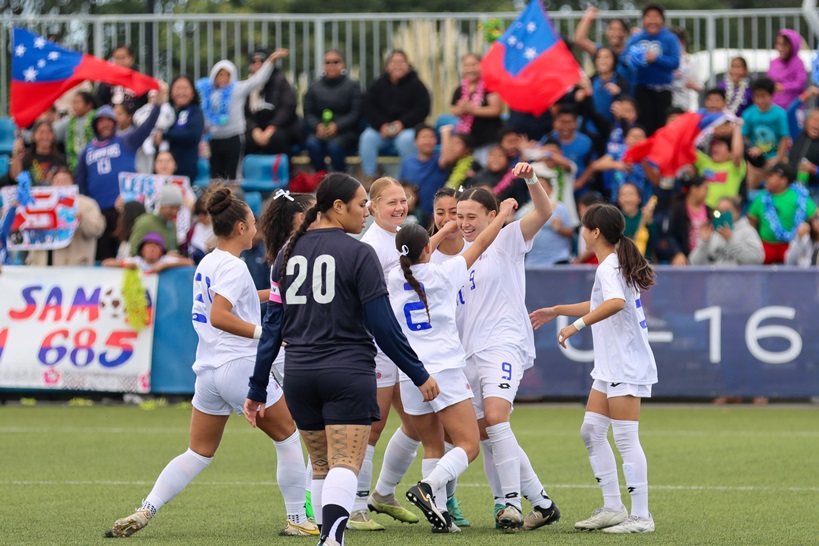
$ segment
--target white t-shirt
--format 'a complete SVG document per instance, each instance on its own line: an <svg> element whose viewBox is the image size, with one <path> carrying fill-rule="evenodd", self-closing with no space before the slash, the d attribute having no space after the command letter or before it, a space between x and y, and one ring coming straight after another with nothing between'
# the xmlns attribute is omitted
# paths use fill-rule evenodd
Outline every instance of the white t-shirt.
<svg viewBox="0 0 819 546"><path fill-rule="evenodd" d="M195 272L193 288L194 301L192 311L193 324L199 338L193 371L197 373L202 370L210 368L217 368L228 362L244 358L255 359L257 350L258 340L241 337L213 327L210 322L213 297L217 294L227 299L233 305L231 313L244 321L257 325L261 325L261 308L257 289L244 261L218 248L203 258Z"/></svg>
<svg viewBox="0 0 819 546"><path fill-rule="evenodd" d="M605 301L612 299L621 299L625 301L624 309L610 317L592 325L594 349L594 367L591 373L592 378L608 382L622 382L640 385L650 385L657 382L657 370L654 356L649 344L645 316L641 302L639 289L627 285L624 276L620 273L618 256L613 252L597 268L589 306L592 311L598 307Z"/></svg>
<svg viewBox="0 0 819 546"><path fill-rule="evenodd" d="M361 238L361 242L369 244L375 251L384 274L385 282L387 281L389 272L399 266L399 255L396 249L395 243L396 233L388 231L384 229L374 222Z"/></svg>
<svg viewBox="0 0 819 546"><path fill-rule="evenodd" d="M528 357L523 370L530 368L534 363L535 356L534 337L525 302L525 278L524 261L525 255L532 247L532 241L524 241L519 220L503 227L497 238L487 250L473 265L461 290L458 303L464 308L463 328L461 338L468 357L485 349L515 347Z"/></svg>
<svg viewBox="0 0 819 546"><path fill-rule="evenodd" d="M439 265L428 263L411 265L413 275L421 285L426 295L429 309L429 317L419 296L407 282L401 269L397 268L391 271L387 283L392 309L407 339L429 373L433 374L448 369L465 367L465 353L460 341L456 324L456 294L467 279L466 261L461 257L457 257ZM400 380L409 380L402 372Z"/></svg>

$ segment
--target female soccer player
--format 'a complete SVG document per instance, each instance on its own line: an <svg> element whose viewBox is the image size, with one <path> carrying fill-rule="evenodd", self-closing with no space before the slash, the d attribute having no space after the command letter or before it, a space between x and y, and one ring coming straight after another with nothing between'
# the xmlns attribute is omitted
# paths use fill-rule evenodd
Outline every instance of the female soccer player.
<svg viewBox="0 0 819 546"><path fill-rule="evenodd" d="M285 367L287 402L307 447L313 465L312 499L317 521L322 527L321 545L340 546L353 503L358 483L357 475L363 461L372 422L380 418L376 394L374 337L390 359L402 369L421 390L425 401L437 397L438 388L408 344L392 313L383 276L372 248L346 235L361 233L368 215L366 193L358 181L346 174L332 173L325 177L317 189L316 204L308 210L297 232L292 236L274 264L274 278L260 345L245 407L245 415L253 426L263 417L271 366L284 340L287 344ZM321 213L318 228L306 231Z"/></svg>
<svg viewBox="0 0 819 546"><path fill-rule="evenodd" d="M116 521L108 535L126 537L145 527L160 508L169 502L209 465L220 443L225 426L232 410L242 415L247 378L253 372L258 341L262 332L260 300L267 299L268 291L257 291L246 265L239 257L242 251L250 248L256 231L253 213L246 204L234 196L228 188L220 188L210 197L207 207L218 242L216 248L201 261L195 272L194 283L193 325L199 337L196 360L192 368L197 375L194 394L189 449L169 463L161 473L152 490L134 514ZM298 434L277 382L273 380L266 388L266 410L257 424L274 442L277 454L277 481L284 497L288 521L281 534L295 536L318 535L317 526L308 521L304 511L305 465Z"/></svg>
<svg viewBox="0 0 819 546"><path fill-rule="evenodd" d="M377 345L376 374L381 421L373 422L364 462L360 473L356 500L348 525L351 529L373 531L384 530L383 526L370 518L367 508L379 513L384 513L401 522L415 523L419 521L417 516L401 506L395 496L395 487L411 466L421 442L404 412L398 387L398 372L395 365ZM398 256L395 249L395 238L397 231L407 218L408 202L404 188L396 179L386 177L375 180L370 188L370 206L375 221L360 239L375 250L385 282L390 271L398 267ZM384 461L375 490L370 496L375 447L387 421L391 405L395 407L402 423L390 439L384 454Z"/></svg>
<svg viewBox="0 0 819 546"><path fill-rule="evenodd" d="M589 208L583 216L583 236L589 249L595 253L599 262L590 301L569 305L560 305L535 311L529 315L535 330L560 315L581 317L558 333L558 341L563 348L568 339L582 329L592 325L595 364L590 376L594 378L581 431L581 435L588 451L592 469L603 494L604 506L593 511L591 517L575 524L576 529L590 530L601 529L606 533L649 533L656 528L648 507L647 463L638 435L641 398L651 397L651 385L657 382L657 370L653 354L649 345L645 317L640 294L654 284L655 273L632 241L624 236L625 221L621 212L613 205L599 204ZM621 500L614 453L607 439L609 424L612 428L616 445L623 459L623 471L632 499L632 508L630 517Z"/></svg>
<svg viewBox="0 0 819 546"><path fill-rule="evenodd" d="M552 206L545 189L538 181L530 164L518 163L513 169L513 175L525 179L534 207L520 220L507 225L488 249L470 269L468 281L461 289L458 301L463 307L463 323L466 327L460 332L467 359L466 373L475 396L473 400L483 438L489 441L484 447L494 461L501 487L503 505L499 507L496 499L496 523L505 528L520 528L531 530L559 520L559 511L546 494L526 455L518 444L509 422L516 391L525 370L532 366L535 357L534 340L525 305L524 256L532 247L532 239L552 214ZM457 221L466 241L472 243L486 229L498 211L497 201L489 191L481 188L470 188L460 195L457 207ZM533 504L533 510L524 520L521 510L521 493Z"/></svg>
<svg viewBox="0 0 819 546"><path fill-rule="evenodd" d="M468 270L494 240L517 205L514 200L510 199L501 204L500 212L464 254L439 265L429 263L432 250L447 234L457 232L457 222L449 222L431 241L427 231L417 224L403 227L396 237L396 246L400 253L400 268L391 271L387 282L393 311L410 343L428 370L443 387L442 395L429 403L422 401L413 386L402 376L400 384L402 402L415 430L420 434L424 449L422 468L423 480L407 492L407 497L420 509L434 526L433 532L461 532L452 521L447 508L446 485L458 477L479 452L479 432L473 407L470 400L473 396L464 372L465 356L456 325L456 295L467 280ZM444 433L450 438L453 448L445 452Z"/></svg>
<svg viewBox="0 0 819 546"><path fill-rule="evenodd" d="M439 232L448 222L457 220L457 201L460 191L447 187L442 187L435 194L433 200L433 221L432 234ZM464 239L462 234L458 229L447 233L432 253L429 263L440 264L454 257L462 255L470 245Z"/></svg>

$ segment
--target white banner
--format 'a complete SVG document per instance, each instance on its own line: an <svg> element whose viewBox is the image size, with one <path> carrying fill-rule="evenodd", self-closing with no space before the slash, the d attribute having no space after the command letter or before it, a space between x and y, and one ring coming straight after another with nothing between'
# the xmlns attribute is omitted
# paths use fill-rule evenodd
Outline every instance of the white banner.
<svg viewBox="0 0 819 546"><path fill-rule="evenodd" d="M146 289L150 317L149 324L139 332L134 331L127 322L122 294L123 269L89 268L12 267L7 265L0 274L0 388L15 388L133 392L144 393L150 391L154 314L158 280L156 275L142 275L142 282Z"/></svg>

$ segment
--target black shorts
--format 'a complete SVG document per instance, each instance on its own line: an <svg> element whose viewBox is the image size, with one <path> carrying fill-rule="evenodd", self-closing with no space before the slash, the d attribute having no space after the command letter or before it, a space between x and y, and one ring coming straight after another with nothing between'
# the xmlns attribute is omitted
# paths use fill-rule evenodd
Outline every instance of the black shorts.
<svg viewBox="0 0 819 546"><path fill-rule="evenodd" d="M297 372L287 371L284 386L285 400L298 429L307 431L322 430L328 425L370 425L381 418L377 399L377 390L375 374L370 370L355 371L343 370L306 370Z"/></svg>

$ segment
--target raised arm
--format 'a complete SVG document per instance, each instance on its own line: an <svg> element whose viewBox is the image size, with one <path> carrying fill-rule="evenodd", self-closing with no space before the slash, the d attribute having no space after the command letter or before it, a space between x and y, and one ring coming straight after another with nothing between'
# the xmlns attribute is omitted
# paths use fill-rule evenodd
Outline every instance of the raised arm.
<svg viewBox="0 0 819 546"><path fill-rule="evenodd" d="M590 55L594 55L597 50L597 45L592 41L588 37L589 32L591 25L597 17L598 13L598 9L595 7L588 7L577 26L574 35L574 44Z"/></svg>
<svg viewBox="0 0 819 546"><path fill-rule="evenodd" d="M516 165L513 169L513 175L522 178L526 181L530 194L534 208L521 219L520 225L524 240L528 241L532 239L545 224L551 216L553 209L551 202L545 189L539 182L534 173L533 167L529 163L521 162Z"/></svg>

